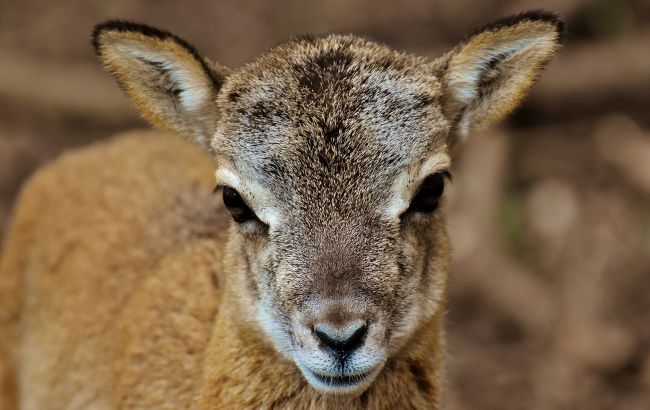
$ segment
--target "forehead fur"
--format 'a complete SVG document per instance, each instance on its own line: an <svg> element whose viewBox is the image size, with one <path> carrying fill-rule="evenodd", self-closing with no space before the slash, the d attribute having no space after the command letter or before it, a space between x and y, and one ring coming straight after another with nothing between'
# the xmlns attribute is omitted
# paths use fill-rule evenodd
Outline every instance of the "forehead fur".
<svg viewBox="0 0 650 410"><path fill-rule="evenodd" d="M361 186L370 187L376 182L386 184L390 178L409 164L423 160L432 152L446 149L445 140L448 125L440 110L441 84L433 69L424 60L354 36L331 35L323 38L302 37L276 48L228 78L220 96L222 111L221 124L212 141L212 146L217 155L241 171L278 189L287 185L287 195L310 194L320 193L342 197Z"/></svg>

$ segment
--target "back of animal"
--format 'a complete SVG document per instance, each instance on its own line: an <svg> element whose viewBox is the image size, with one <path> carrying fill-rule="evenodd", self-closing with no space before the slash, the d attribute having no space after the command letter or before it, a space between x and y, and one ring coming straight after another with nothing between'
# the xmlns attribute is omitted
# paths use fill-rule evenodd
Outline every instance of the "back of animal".
<svg viewBox="0 0 650 410"><path fill-rule="evenodd" d="M3 409L13 409L18 395L23 409L36 409L48 402L48 408L85 409L90 404L105 403L106 408L126 408L147 405L153 408L186 408L194 395L203 351L208 339L219 296L217 256L226 230L226 221L212 196L211 161L197 148L179 139L150 132L134 132L115 140L65 155L38 172L25 187L19 199L0 268L0 317L2 364ZM160 390L171 394L161 398ZM30 394L20 394L17 386Z"/></svg>

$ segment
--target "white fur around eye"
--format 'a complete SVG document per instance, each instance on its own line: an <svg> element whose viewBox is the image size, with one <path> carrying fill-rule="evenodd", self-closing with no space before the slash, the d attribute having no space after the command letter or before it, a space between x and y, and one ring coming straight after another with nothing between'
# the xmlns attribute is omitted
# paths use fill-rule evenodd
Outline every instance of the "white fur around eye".
<svg viewBox="0 0 650 410"><path fill-rule="evenodd" d="M403 170L396 178L391 189L391 199L386 208L386 214L389 219L397 219L409 206L409 197L407 194L409 185L409 172Z"/></svg>
<svg viewBox="0 0 650 410"><path fill-rule="evenodd" d="M215 178L218 184L227 185L239 191L240 189L241 182L238 176L227 168L219 167L215 172Z"/></svg>
<svg viewBox="0 0 650 410"><path fill-rule="evenodd" d="M271 195L270 191L254 180L243 180L236 173L225 167L219 167L215 173L215 177L218 184L229 186L238 191L259 219L268 226L270 230L276 229L281 224L281 212L272 204L275 204L275 198Z"/></svg>
<svg viewBox="0 0 650 410"><path fill-rule="evenodd" d="M423 162L415 164L401 172L394 180L391 189L391 199L386 207L386 214L388 218L392 219L399 218L401 214L409 208L411 199L422 182L426 177L438 171L447 170L451 164L451 158L445 153L439 153L433 155Z"/></svg>

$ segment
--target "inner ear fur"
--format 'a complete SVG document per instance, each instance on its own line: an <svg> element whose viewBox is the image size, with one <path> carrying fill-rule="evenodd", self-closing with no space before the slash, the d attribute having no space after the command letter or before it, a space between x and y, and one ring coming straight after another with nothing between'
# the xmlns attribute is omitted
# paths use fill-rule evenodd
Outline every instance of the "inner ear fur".
<svg viewBox="0 0 650 410"><path fill-rule="evenodd" d="M216 125L216 98L228 72L226 68L217 65L204 58L186 41L168 32L144 25L117 20L106 22L95 27L92 37L92 42L96 52L106 69L114 75L144 118L156 127L182 135L208 147L208 140Z"/></svg>
<svg viewBox="0 0 650 410"><path fill-rule="evenodd" d="M557 15L541 11L530 11L500 20L476 30L462 42L435 64L443 71L441 75L445 89L445 112L455 125L454 134L463 138L472 131L481 129L502 118L516 107L526 95L544 67L559 48L564 28Z"/></svg>

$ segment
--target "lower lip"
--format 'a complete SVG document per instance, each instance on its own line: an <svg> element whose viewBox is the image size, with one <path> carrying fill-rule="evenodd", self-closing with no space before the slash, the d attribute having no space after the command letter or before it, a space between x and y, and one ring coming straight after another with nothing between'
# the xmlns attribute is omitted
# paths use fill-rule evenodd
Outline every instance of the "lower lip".
<svg viewBox="0 0 650 410"><path fill-rule="evenodd" d="M320 375L312 372L313 376L320 382L329 386L333 388L346 388L353 387L362 383L369 375L369 373L360 374L347 376L348 375L340 376L330 376Z"/></svg>
<svg viewBox="0 0 650 410"><path fill-rule="evenodd" d="M343 374L325 375L321 373L317 373L297 362L298 366L312 386L323 393L344 394L356 394L362 391L369 386L384 365L378 365L364 372L353 374Z"/></svg>

